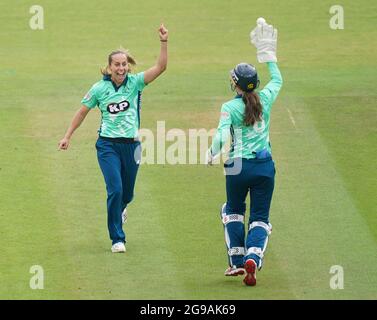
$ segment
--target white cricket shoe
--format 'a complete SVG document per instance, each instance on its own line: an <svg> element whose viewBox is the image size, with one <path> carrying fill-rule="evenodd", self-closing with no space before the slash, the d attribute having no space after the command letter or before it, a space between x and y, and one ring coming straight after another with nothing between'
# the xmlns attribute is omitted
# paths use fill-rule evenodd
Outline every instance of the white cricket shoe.
<svg viewBox="0 0 377 320"><path fill-rule="evenodd" d="M242 268L234 266L230 266L230 267L226 269L224 275L227 276L233 276L244 275L245 271L245 269L241 267Z"/></svg>
<svg viewBox="0 0 377 320"><path fill-rule="evenodd" d="M113 245L112 244L111 251L114 253L122 253L126 252L126 250L125 246L123 242L118 242Z"/></svg>
<svg viewBox="0 0 377 320"><path fill-rule="evenodd" d="M122 224L125 224L127 222L128 216L127 212L127 208L125 208L122 213Z"/></svg>

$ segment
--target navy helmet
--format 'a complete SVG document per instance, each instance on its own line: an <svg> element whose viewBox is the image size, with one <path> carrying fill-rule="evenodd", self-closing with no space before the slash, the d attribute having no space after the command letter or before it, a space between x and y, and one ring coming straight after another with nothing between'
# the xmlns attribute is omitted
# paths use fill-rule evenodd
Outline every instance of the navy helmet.
<svg viewBox="0 0 377 320"><path fill-rule="evenodd" d="M230 71L230 75L233 82L236 85L242 90L246 92L251 92L255 89L258 88L260 81L257 72L256 68L252 65L247 63L239 63L234 69Z"/></svg>

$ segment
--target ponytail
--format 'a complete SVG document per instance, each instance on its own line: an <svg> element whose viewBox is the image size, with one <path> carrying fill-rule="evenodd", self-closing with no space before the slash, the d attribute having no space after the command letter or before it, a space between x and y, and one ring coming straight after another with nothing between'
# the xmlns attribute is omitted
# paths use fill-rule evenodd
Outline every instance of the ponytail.
<svg viewBox="0 0 377 320"><path fill-rule="evenodd" d="M255 122L261 121L262 119L262 104L261 106L259 95L253 91L254 92L243 92L242 97L242 99L245 105L244 121L244 125L247 126L251 126L255 124Z"/></svg>

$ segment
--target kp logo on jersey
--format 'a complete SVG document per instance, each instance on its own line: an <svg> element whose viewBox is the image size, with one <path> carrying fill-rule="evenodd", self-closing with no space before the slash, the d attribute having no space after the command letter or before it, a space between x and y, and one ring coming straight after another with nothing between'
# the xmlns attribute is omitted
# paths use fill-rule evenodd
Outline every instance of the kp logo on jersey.
<svg viewBox="0 0 377 320"><path fill-rule="evenodd" d="M129 108L130 104L127 100L125 100L118 103L110 103L107 107L107 111L112 114L117 114L117 113L125 111Z"/></svg>

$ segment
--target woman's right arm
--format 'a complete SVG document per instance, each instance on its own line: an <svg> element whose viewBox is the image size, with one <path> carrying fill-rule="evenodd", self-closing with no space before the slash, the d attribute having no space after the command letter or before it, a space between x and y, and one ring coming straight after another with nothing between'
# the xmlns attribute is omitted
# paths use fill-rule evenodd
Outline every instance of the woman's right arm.
<svg viewBox="0 0 377 320"><path fill-rule="evenodd" d="M71 123L64 136L62 140L60 141L58 146L59 150L64 150L68 149L70 140L74 132L81 124L85 118L88 113L91 109L85 106L81 106L81 107L76 113L73 118Z"/></svg>
<svg viewBox="0 0 377 320"><path fill-rule="evenodd" d="M283 82L283 80L279 69L276 62L267 62L267 64L269 71L271 80L268 83L260 92L260 95L263 96L262 98L266 99L270 104L274 102L282 86Z"/></svg>

